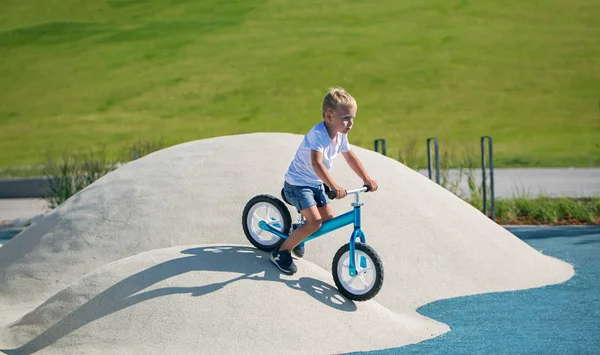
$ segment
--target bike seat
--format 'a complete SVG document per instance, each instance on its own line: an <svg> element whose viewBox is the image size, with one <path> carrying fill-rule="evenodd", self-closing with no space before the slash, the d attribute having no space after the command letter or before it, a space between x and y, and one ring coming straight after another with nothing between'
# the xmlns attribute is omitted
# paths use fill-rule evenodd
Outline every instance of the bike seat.
<svg viewBox="0 0 600 355"><path fill-rule="evenodd" d="M293 205L286 199L284 192L284 189L282 189L281 192L281 196L284 202L291 206Z"/></svg>

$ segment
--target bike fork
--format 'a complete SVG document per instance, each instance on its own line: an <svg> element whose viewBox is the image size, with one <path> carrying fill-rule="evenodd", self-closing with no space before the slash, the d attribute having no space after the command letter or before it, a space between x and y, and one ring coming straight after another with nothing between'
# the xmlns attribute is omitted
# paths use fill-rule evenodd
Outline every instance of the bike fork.
<svg viewBox="0 0 600 355"><path fill-rule="evenodd" d="M352 233L349 245L349 275L353 277L357 275L357 270L355 262L355 251L356 253L355 244L356 238L358 237L362 243L366 243L366 239L363 232L357 227ZM360 267L364 269L367 267L366 262L366 258L363 256L361 256L360 261Z"/></svg>

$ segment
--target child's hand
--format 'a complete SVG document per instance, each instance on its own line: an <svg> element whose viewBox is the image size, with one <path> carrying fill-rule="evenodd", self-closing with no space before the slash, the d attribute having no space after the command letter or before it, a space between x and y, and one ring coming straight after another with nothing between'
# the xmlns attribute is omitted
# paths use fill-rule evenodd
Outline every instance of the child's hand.
<svg viewBox="0 0 600 355"><path fill-rule="evenodd" d="M336 199L341 199L345 197L346 197L347 193L346 190L338 185L335 185L330 189L336 193Z"/></svg>
<svg viewBox="0 0 600 355"><path fill-rule="evenodd" d="M364 185L368 187L369 188L368 190L369 192L373 192L377 190L378 188L377 182L375 180L369 179L364 181Z"/></svg>

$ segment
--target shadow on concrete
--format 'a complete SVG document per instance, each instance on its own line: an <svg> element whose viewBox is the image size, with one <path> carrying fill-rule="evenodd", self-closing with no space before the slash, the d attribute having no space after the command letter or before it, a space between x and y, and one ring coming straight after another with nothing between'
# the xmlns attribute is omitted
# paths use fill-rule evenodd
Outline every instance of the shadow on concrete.
<svg viewBox="0 0 600 355"><path fill-rule="evenodd" d="M42 350L70 333L94 321L123 309L154 298L177 294L189 293L196 298L219 290L234 282L245 279L272 282L280 282L295 290L305 292L317 301L341 311L350 312L357 310L356 304L340 295L336 288L322 281L308 277L291 280L280 279L281 273L268 259L268 254L249 247L226 246L195 247L181 252L190 256L165 261L126 278L92 298L39 335L19 348L0 350L7 354L29 354ZM152 285L172 277L194 271L236 272L241 275L230 280L197 287L167 287L144 292L140 292ZM12 327L30 323L39 308L27 315Z"/></svg>

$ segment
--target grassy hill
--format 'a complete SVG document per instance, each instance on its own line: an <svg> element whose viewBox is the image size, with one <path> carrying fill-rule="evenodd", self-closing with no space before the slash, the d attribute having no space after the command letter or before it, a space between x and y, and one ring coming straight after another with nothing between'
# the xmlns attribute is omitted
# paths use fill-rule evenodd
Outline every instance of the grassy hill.
<svg viewBox="0 0 600 355"><path fill-rule="evenodd" d="M465 147L476 154L480 135L492 135L497 166L600 166L600 3L596 0L521 1L413 0L342 1L224 0L187 1L183 0L2 0L0 19L0 168L42 163L47 155L58 157L65 149L76 150L105 147L114 156L126 143L141 139L162 139L167 145L214 136L263 131L304 133L320 119L320 103L329 86L343 86L357 98L360 107L350 142L372 149L374 138L387 138L389 156L395 156L409 140L418 140L419 156L424 154L426 137L438 136L443 150L459 151Z"/></svg>

